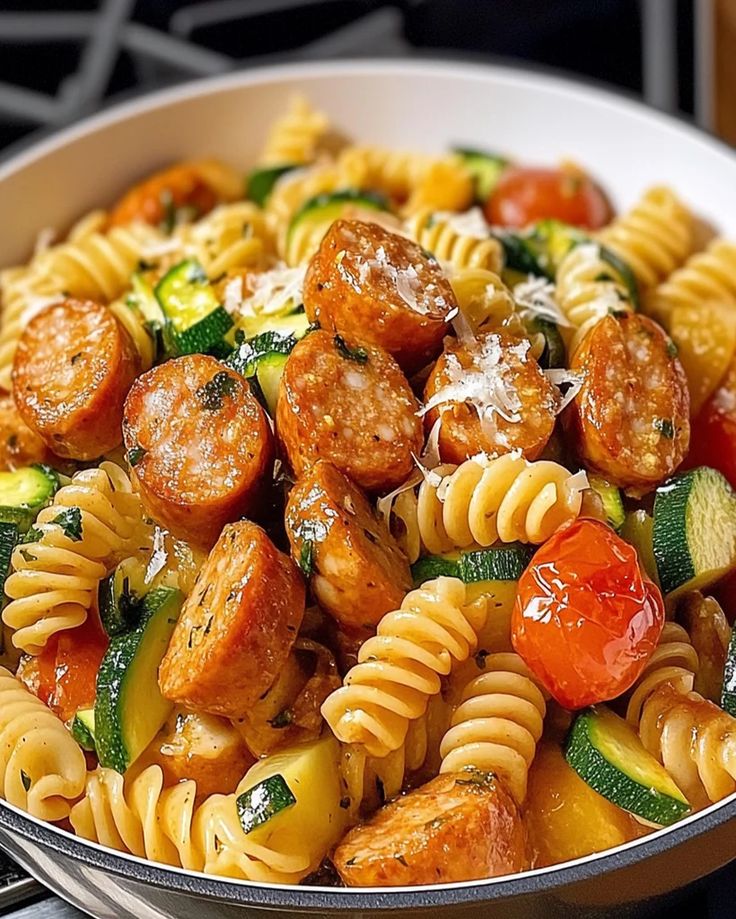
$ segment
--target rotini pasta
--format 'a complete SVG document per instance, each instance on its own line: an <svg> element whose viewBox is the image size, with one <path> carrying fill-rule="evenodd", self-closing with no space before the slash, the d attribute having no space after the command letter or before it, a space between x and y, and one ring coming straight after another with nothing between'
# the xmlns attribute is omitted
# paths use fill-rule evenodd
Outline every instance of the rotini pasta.
<svg viewBox="0 0 736 919"><path fill-rule="evenodd" d="M509 326L513 329L516 324L521 332L521 324L516 316L514 300L511 293L498 275L489 269L476 267L468 267L455 271L450 280L456 297L461 315L468 324L473 333L480 331L489 331Z"/></svg>
<svg viewBox="0 0 736 919"><path fill-rule="evenodd" d="M59 718L4 667L0 667L0 798L42 820L58 821L69 816L71 804L83 792L86 769L84 755Z"/></svg>
<svg viewBox="0 0 736 919"><path fill-rule="evenodd" d="M209 278L217 279L232 269L265 267L267 257L273 250L273 242L264 213L252 202L238 202L220 206L193 224L183 224L175 230L174 239L181 243L182 255L196 258L205 270Z"/></svg>
<svg viewBox="0 0 736 919"><path fill-rule="evenodd" d="M140 357L141 370L146 371L153 365L155 357L155 340L137 309L127 303L125 299L117 299L108 306L110 310L129 334Z"/></svg>
<svg viewBox="0 0 736 919"><path fill-rule="evenodd" d="M441 262L449 265L454 272L469 268L482 269L496 273L500 272L503 266L503 250L500 243L486 233L482 236L472 234L466 230L458 230L452 220L452 215L441 214L428 209L417 210L406 222L406 229L416 242L435 256Z"/></svg>
<svg viewBox="0 0 736 919"><path fill-rule="evenodd" d="M484 673L471 680L463 691L459 705L452 717L450 728L443 738L440 751L443 757L440 772L459 772L468 768L495 773L520 805L526 796L527 775L542 731L546 708L544 696L533 680L530 671L519 655L514 653L497 653L484 657Z"/></svg>
<svg viewBox="0 0 736 919"><path fill-rule="evenodd" d="M457 579L440 577L407 594L399 610L385 614L378 626L377 635L363 643L358 654L358 662L344 678L344 685L329 696L322 707L322 713L340 742L360 744L370 755L381 757L401 747L405 740L410 722L425 713L429 697L440 692L440 677L449 673L454 665L467 659L477 645L477 634L486 618L485 598L467 604L465 586Z"/></svg>
<svg viewBox="0 0 736 919"><path fill-rule="evenodd" d="M270 131L260 158L261 166L303 165L312 162L317 156L330 128L329 120L325 114L314 109L304 96L296 95L291 100L289 108L285 115L275 121Z"/></svg>
<svg viewBox="0 0 736 919"><path fill-rule="evenodd" d="M3 621L14 630L13 644L28 653L38 655L53 634L82 624L95 601L99 581L121 560L143 546L146 530L140 499L132 491L129 479L121 467L104 461L99 468L79 471L70 482L57 492L51 505L40 512L30 540L14 548L11 560L11 573L5 584L5 592L11 600L3 612Z"/></svg>
<svg viewBox="0 0 736 919"><path fill-rule="evenodd" d="M629 265L642 289L652 287L661 282L685 261L692 249L694 218L692 214L670 188L658 186L646 191L636 204L601 232L598 237L599 241L614 252Z"/></svg>
<svg viewBox="0 0 736 919"><path fill-rule="evenodd" d="M692 690L695 676L699 667L698 655L690 640L688 633L682 626L672 622L666 622L657 648L649 659L641 675L633 686L627 705L626 714L627 720L634 726L638 725L641 717L642 709L648 698L661 684L668 683L679 692L686 694Z"/></svg>

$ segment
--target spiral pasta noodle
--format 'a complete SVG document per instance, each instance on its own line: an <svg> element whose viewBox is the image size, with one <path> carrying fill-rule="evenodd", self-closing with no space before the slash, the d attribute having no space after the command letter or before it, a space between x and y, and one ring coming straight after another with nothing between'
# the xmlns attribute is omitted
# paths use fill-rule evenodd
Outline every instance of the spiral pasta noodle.
<svg viewBox="0 0 736 919"><path fill-rule="evenodd" d="M407 231L418 244L430 252L441 262L449 264L455 271L471 268L483 269L496 273L500 272L503 266L503 250L499 241L489 236L481 237L458 231L452 224L451 219L425 208L418 211L410 217L406 224Z"/></svg>
<svg viewBox="0 0 736 919"><path fill-rule="evenodd" d="M630 266L639 284L645 289L661 282L685 261L693 248L694 216L670 188L659 186L648 189L635 205L600 232L597 238Z"/></svg>
<svg viewBox="0 0 736 919"><path fill-rule="evenodd" d="M666 321L667 315L674 307L696 305L701 302L713 302L722 304L731 308L736 307L736 243L720 238L713 241L706 250L694 255L665 281L652 291L647 303L656 318L661 318Z"/></svg>
<svg viewBox="0 0 736 919"><path fill-rule="evenodd" d="M514 653L498 653L487 656L484 661L484 673L471 680L464 689L459 705L452 717L450 727L443 739L440 750L442 757L441 772L459 772L467 768L496 773L519 805L526 797L527 777L542 731L546 708L544 696L533 680L530 672L519 655Z"/></svg>
<svg viewBox="0 0 736 919"><path fill-rule="evenodd" d="M191 224L182 224L175 231L174 238L181 242L183 255L196 258L202 266L210 279L217 279L232 269L265 267L265 259L273 250L273 243L264 213L253 202L238 202L219 206L201 219Z"/></svg>
<svg viewBox="0 0 736 919"><path fill-rule="evenodd" d="M589 330L610 312L631 312L633 308L629 293L620 280L615 277L612 268L601 255L600 247L595 243L586 243L575 246L562 260L556 274L556 300L563 314L572 328L572 335L565 328L560 329L568 337L568 353L572 355Z"/></svg>
<svg viewBox="0 0 736 919"><path fill-rule="evenodd" d="M455 664L466 660L477 646L477 633L486 619L486 602L483 597L472 603L467 602L465 585L459 579L440 577L407 594L399 610L385 614L378 625L377 635L364 642L358 654L358 663L345 675L343 687L331 693L322 706L323 715L340 742L360 744L370 755L381 757L401 747L405 740L410 722L424 714L429 698L440 691L440 677L448 674Z"/></svg>
<svg viewBox="0 0 736 919"><path fill-rule="evenodd" d="M507 454L500 457L468 460L459 466L443 465L434 470L435 475L426 477L419 487L416 503L416 525L421 543L430 554L439 554L474 544L488 546L497 541L512 542L542 543L563 524L576 518L580 512L582 501L581 479L556 462L542 460L531 462L516 454ZM400 509L408 516L405 509L409 499L405 499ZM437 475L442 477L441 483L435 484ZM405 525L408 533L414 529Z"/></svg>
<svg viewBox="0 0 736 919"><path fill-rule="evenodd" d="M647 699L661 684L668 683L679 692L686 694L692 690L699 664L698 655L690 640L688 633L680 624L669 621L665 623L657 648L649 659L642 673L632 688L627 705L626 718L634 726L639 724L643 707Z"/></svg>
<svg viewBox="0 0 736 919"><path fill-rule="evenodd" d="M141 370L146 371L153 365L155 357L155 342L143 319L136 310L127 304L124 300L118 299L109 305L110 310L129 335L140 358Z"/></svg>
<svg viewBox="0 0 736 919"><path fill-rule="evenodd" d="M462 317L469 325L473 333L511 326L513 330L523 334L522 324L516 313L514 300L511 293L498 275L493 270L477 267L466 267L455 271L450 279Z"/></svg>
<svg viewBox="0 0 736 919"><path fill-rule="evenodd" d="M288 111L280 118L274 122L260 158L261 165L266 166L301 165L312 162L317 156L321 144L330 129L330 122L325 114L314 109L306 98L300 95L292 97Z"/></svg>
<svg viewBox="0 0 736 919"><path fill-rule="evenodd" d="M661 762L693 806L700 807L719 800L736 791L736 719L695 692L684 694L665 682L645 701L639 726L639 733L645 748Z"/></svg>
<svg viewBox="0 0 736 919"><path fill-rule="evenodd" d="M53 821L65 819L69 815L71 804L83 791L86 771L84 755L59 718L4 667L0 667L0 797L39 819Z"/></svg>
<svg viewBox="0 0 736 919"><path fill-rule="evenodd" d="M10 392L12 385L12 367L19 339L26 325L36 313L60 299L60 295L52 280L43 276L32 266L8 269L0 273L0 306L2 310L0 321L0 388Z"/></svg>
<svg viewBox="0 0 736 919"><path fill-rule="evenodd" d="M96 599L98 584L118 562L140 548L146 535L142 505L133 491L126 473L112 462L103 462L100 467L77 472L71 482L56 493L52 504L41 511L32 532L33 540L16 546L11 556L11 573L5 584L5 591L11 601L3 611L3 622L14 631L13 644L27 653L39 654L54 633L83 624Z"/></svg>

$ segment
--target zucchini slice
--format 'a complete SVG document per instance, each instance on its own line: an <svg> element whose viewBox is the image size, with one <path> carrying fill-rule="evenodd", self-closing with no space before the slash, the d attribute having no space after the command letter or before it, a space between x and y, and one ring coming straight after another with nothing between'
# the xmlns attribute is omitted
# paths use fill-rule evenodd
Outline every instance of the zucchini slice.
<svg viewBox="0 0 736 919"><path fill-rule="evenodd" d="M625 512L620 488L609 483L599 475L588 474L588 481L591 488L601 499L608 524L617 531L623 526L625 519Z"/></svg>
<svg viewBox="0 0 736 919"><path fill-rule="evenodd" d="M562 368L566 366L566 350L563 338L556 323L542 316L532 316L525 324L530 335L541 334L544 338L544 348L538 359L539 366L546 369Z"/></svg>
<svg viewBox="0 0 736 919"><path fill-rule="evenodd" d="M692 590L705 590L736 565L736 494L722 473L708 467L699 467L673 477L656 491L653 516L653 549L662 590L667 595Z"/></svg>
<svg viewBox="0 0 736 919"><path fill-rule="evenodd" d="M568 763L589 786L616 805L642 819L661 826L671 825L690 811L689 803L663 766L644 747L634 729L623 719L604 706L595 706L578 714L567 737L565 754Z"/></svg>
<svg viewBox="0 0 736 919"><path fill-rule="evenodd" d="M59 476L54 470L44 464L35 464L12 472L0 471L0 522L15 523L21 533L25 533L34 522L39 511L50 503L60 484Z"/></svg>
<svg viewBox="0 0 736 919"><path fill-rule="evenodd" d="M109 637L114 637L129 631L139 623L141 617L144 598L149 589L145 581L146 565L138 559L130 558L122 560L113 572L101 582L99 592L99 610L102 624Z"/></svg>
<svg viewBox="0 0 736 919"><path fill-rule="evenodd" d="M659 576L653 550L653 519L644 509L638 509L626 514L620 533L621 537L637 550L640 564L648 576L659 586Z"/></svg>
<svg viewBox="0 0 736 919"><path fill-rule="evenodd" d="M534 553L534 547L520 543L513 543L507 545L450 553L443 555L433 555L420 558L412 567L412 574L416 585L440 576L456 577L467 584L485 581L517 581L527 567Z"/></svg>
<svg viewBox="0 0 736 919"><path fill-rule="evenodd" d="M502 174L509 164L509 160L499 155L472 149L455 147L452 151L460 156L473 179L476 204L484 204L495 189Z"/></svg>
<svg viewBox="0 0 736 919"><path fill-rule="evenodd" d="M732 716L736 717L736 629L733 629L731 634L725 663L723 684L721 698L721 707Z"/></svg>
<svg viewBox="0 0 736 919"><path fill-rule="evenodd" d="M276 774L266 779L239 795L236 801L239 820L244 833L248 834L282 811L296 804L296 798L281 774Z"/></svg>
<svg viewBox="0 0 736 919"><path fill-rule="evenodd" d="M181 609L183 594L174 588L159 588L150 592L144 600L140 623L134 630L112 638L99 670L94 715L97 752L100 764L122 774L136 760L163 725L173 706L162 695L158 686L158 668L167 648Z"/></svg>
<svg viewBox="0 0 736 919"><path fill-rule="evenodd" d="M382 211L388 210L388 203L383 196L373 193L349 189L318 195L308 200L297 212L292 219L287 230L285 255L287 264L296 265L300 260L300 253L307 251L312 252L317 249L331 224L349 212L357 208L365 210Z"/></svg>
<svg viewBox="0 0 736 919"><path fill-rule="evenodd" d="M254 202L260 207L264 207L277 181L285 174L301 166L293 164L286 164L278 166L261 168L256 168L250 172L247 178L246 196Z"/></svg>
<svg viewBox="0 0 736 919"><path fill-rule="evenodd" d="M186 259L170 269L155 287L155 295L165 319L164 338L169 352L178 355L222 350L224 337L234 322L218 300L201 264L196 259Z"/></svg>
<svg viewBox="0 0 736 919"><path fill-rule="evenodd" d="M0 608L4 601L4 585L10 571L12 554L14 549L20 540L20 530L16 523L4 521L0 521Z"/></svg>
<svg viewBox="0 0 736 919"><path fill-rule="evenodd" d="M495 234L505 250L506 269L519 273L525 277L529 275L546 278L553 281L560 263L572 248L589 239L584 232L577 228L553 219L547 219L538 222L529 229L521 232L506 230L498 230Z"/></svg>
<svg viewBox="0 0 736 919"><path fill-rule="evenodd" d="M72 721L71 728L72 736L83 749L90 752L96 752L95 729L95 722L94 709L86 709L77 711Z"/></svg>
<svg viewBox="0 0 736 919"><path fill-rule="evenodd" d="M297 338L292 334L269 331L242 343L225 362L229 366L250 380L258 383L258 390L263 397L265 406L271 417L275 417L276 405L281 377L289 355L297 342Z"/></svg>

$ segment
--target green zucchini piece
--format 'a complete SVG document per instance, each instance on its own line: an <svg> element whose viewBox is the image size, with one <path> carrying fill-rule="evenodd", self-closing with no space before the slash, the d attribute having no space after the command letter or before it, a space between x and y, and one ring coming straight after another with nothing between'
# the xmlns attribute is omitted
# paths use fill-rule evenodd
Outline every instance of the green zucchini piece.
<svg viewBox="0 0 736 919"><path fill-rule="evenodd" d="M533 316L525 324L530 334L541 334L544 338L545 344L542 352L538 359L539 365L544 369L562 368L566 366L566 350L563 338L556 323L542 316Z"/></svg>
<svg viewBox="0 0 736 919"><path fill-rule="evenodd" d="M736 494L722 473L708 467L699 467L675 476L657 489L654 502L653 523L653 549L662 590L666 594L680 593L691 590L705 590L736 566Z"/></svg>
<svg viewBox="0 0 736 919"><path fill-rule="evenodd" d="M0 471L0 522L16 523L21 533L25 533L34 522L39 511L50 503L61 484L58 474L48 466L41 464L35 464L12 472Z"/></svg>
<svg viewBox="0 0 736 919"><path fill-rule="evenodd" d="M178 355L194 353L205 353L223 348L223 338L233 324L231 317L220 304L202 266L194 259L187 259L172 267L155 287L155 295L165 318L164 339L168 352Z"/></svg>
<svg viewBox="0 0 736 919"><path fill-rule="evenodd" d="M621 492L619 488L607 482L603 477L593 474L588 474L588 481L591 488L601 499L608 524L615 529L620 530L624 523L626 517Z"/></svg>
<svg viewBox="0 0 736 919"><path fill-rule="evenodd" d="M140 623L135 629L113 638L99 668L94 713L98 757L101 765L122 773L135 761L160 729L172 709L172 704L162 696L158 686L158 668L167 648L181 609L183 594L174 588L159 588L148 593L144 600Z"/></svg>
<svg viewBox="0 0 736 919"><path fill-rule="evenodd" d="M645 510L640 509L626 513L623 525L620 531L620 536L637 550L640 564L649 577L659 586L659 576L653 550L653 519Z"/></svg>
<svg viewBox="0 0 736 919"><path fill-rule="evenodd" d="M95 720L94 709L87 709L85 710L79 710L75 715L71 725L71 731L72 735L79 745L85 750L92 752L96 752L95 729Z"/></svg>
<svg viewBox="0 0 736 919"><path fill-rule="evenodd" d="M246 316L238 320L239 326L233 337L237 345L242 344L241 337L250 340L259 335L269 332L278 332L284 336L293 335L297 340L303 337L311 327L303 307L298 308L284 315L268 315Z"/></svg>
<svg viewBox="0 0 736 919"><path fill-rule="evenodd" d="M297 800L282 775L276 774L266 779L239 795L236 800L237 811L240 823L244 833L248 834L285 809L296 804Z"/></svg>
<svg viewBox="0 0 736 919"><path fill-rule="evenodd" d="M506 269L526 275L532 275L554 280L559 265L572 248L583 242L589 241L589 237L580 229L553 219L546 219L538 222L529 229L522 231L501 230L494 233L504 248L506 260Z"/></svg>
<svg viewBox="0 0 736 919"><path fill-rule="evenodd" d="M736 717L736 629L733 629L731 635L727 652L724 670L724 675L721 699L721 707L732 716Z"/></svg>
<svg viewBox="0 0 736 919"><path fill-rule="evenodd" d="M293 170L301 167L295 164L285 164L278 166L256 168L252 170L247 178L247 185L246 196L260 207L264 207L277 181L284 175Z"/></svg>
<svg viewBox="0 0 736 919"><path fill-rule="evenodd" d="M472 149L455 147L452 151L460 156L473 179L476 203L482 204L486 202L496 187L502 174L509 164L509 160L499 155Z"/></svg>
<svg viewBox="0 0 736 919"><path fill-rule="evenodd" d="M689 813L690 807L685 797L662 765L644 747L634 729L623 719L604 706L595 706L578 714L567 737L565 754L568 763L589 786L616 805L645 820L661 826L670 825Z"/></svg>
<svg viewBox="0 0 736 919"><path fill-rule="evenodd" d="M612 268L615 274L613 279L619 281L627 290L632 305L637 311L640 307L640 299L638 285L636 278L630 266L611 250L599 244L600 258Z"/></svg>
<svg viewBox="0 0 736 919"><path fill-rule="evenodd" d="M120 635L134 628L140 621L144 598L149 589L146 583L146 566L139 559L130 558L122 560L112 573L101 582L99 592L99 610L102 624L108 636L113 637Z"/></svg>
<svg viewBox="0 0 736 919"><path fill-rule="evenodd" d="M329 193L320 194L308 200L296 213L289 224L286 239L286 262L290 265L298 264L300 252L307 248L311 251L316 250L332 223L339 219L348 211L356 208L378 211L388 211L388 203L383 196L373 193L348 189ZM309 240L309 246L305 247L303 243L305 235Z"/></svg>
<svg viewBox="0 0 736 919"><path fill-rule="evenodd" d="M242 343L225 362L229 366L250 380L255 380L266 407L271 417L275 417L276 405L281 377L289 355L298 341L292 334L269 331Z"/></svg>
<svg viewBox="0 0 736 919"><path fill-rule="evenodd" d="M13 551L20 540L20 530L16 523L4 521L0 523L0 608L4 603L4 585L10 571L11 563L11 559Z"/></svg>
<svg viewBox="0 0 736 919"><path fill-rule="evenodd" d="M449 553L445 555L432 555L421 558L412 566L412 574L416 585L440 576L456 577L467 584L485 581L517 581L528 565L534 552L534 547L520 543L513 543L506 545Z"/></svg>

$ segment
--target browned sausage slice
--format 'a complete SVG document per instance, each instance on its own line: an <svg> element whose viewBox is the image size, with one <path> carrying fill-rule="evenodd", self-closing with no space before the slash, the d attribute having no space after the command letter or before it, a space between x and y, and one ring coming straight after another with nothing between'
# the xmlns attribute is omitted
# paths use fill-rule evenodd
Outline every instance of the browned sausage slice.
<svg viewBox="0 0 736 919"><path fill-rule="evenodd" d="M159 671L160 688L166 698L195 710L237 718L241 718L271 685L286 661L302 621L305 605L305 587L296 567L289 557L278 551L261 528L246 520L226 526L203 567L191 593L185 603Z"/></svg>
<svg viewBox="0 0 736 919"><path fill-rule="evenodd" d="M643 492L657 485L674 471L684 458L689 444L689 397L686 378L671 341L657 323L639 314L607 315L590 330L573 356L572 368L583 371L584 382L566 414L566 421L575 439L579 455L588 467L600 473L611 483Z"/></svg>
<svg viewBox="0 0 736 919"><path fill-rule="evenodd" d="M344 628L357 632L370 632L386 612L397 608L412 584L408 562L383 522L379 521L362 492L329 462L319 461L304 474L291 491L286 510L286 526L293 555L304 572L312 577L311 586L317 600Z"/></svg>
<svg viewBox="0 0 736 919"><path fill-rule="evenodd" d="M144 501L154 519L167 527L178 537L207 548L215 542L224 524L252 511L258 506L273 457L273 440L268 420L245 380L213 358L205 355L189 355L166 362L142 375L133 386L125 403L124 430L125 446Z"/></svg>
<svg viewBox="0 0 736 919"><path fill-rule="evenodd" d="M554 429L558 398L556 391L529 351L529 342L515 339L504 333L479 333L465 342L447 338L444 352L435 364L425 387L428 426L432 426L440 415L442 419L439 439L440 455L444 462L459 463L479 453L502 454L519 449L528 460L533 460L542 452Z"/></svg>
<svg viewBox="0 0 736 919"><path fill-rule="evenodd" d="M333 861L343 881L349 886L394 886L448 883L487 878L521 871L528 867L526 840L521 817L511 797L491 776L472 772L444 774L384 807L365 824L350 831L335 851Z"/></svg>
<svg viewBox="0 0 736 919"><path fill-rule="evenodd" d="M365 490L388 492L403 482L413 470L412 454L419 455L423 442L422 422L418 416L419 406L403 373L390 355L376 346L359 346L328 331L314 331L298 343L287 361L281 382L277 410L277 432L297 476L319 459L328 460Z"/></svg>
<svg viewBox="0 0 736 919"><path fill-rule="evenodd" d="M40 435L53 452L61 456L82 460L96 458L120 444L123 406L128 391L140 368L138 354L128 333L105 306L93 302L67 299L44 310L31 319L20 338L13 365L13 392L17 406L25 422Z"/></svg>
<svg viewBox="0 0 736 919"><path fill-rule="evenodd" d="M415 243L374 223L340 220L333 224L310 263L305 279L303 294L305 308L309 319L352 340L364 341L381 346L391 354L408 375L427 364L440 350L443 338L448 333L448 315L458 307L452 288L438 262Z"/></svg>
<svg viewBox="0 0 736 919"><path fill-rule="evenodd" d="M20 415L12 395L7 395L0 398L0 470L12 470L35 463L52 464L55 458L41 437L34 431L29 428Z"/></svg>

